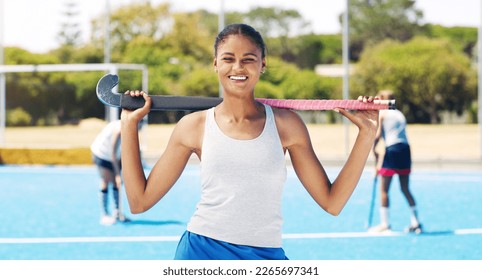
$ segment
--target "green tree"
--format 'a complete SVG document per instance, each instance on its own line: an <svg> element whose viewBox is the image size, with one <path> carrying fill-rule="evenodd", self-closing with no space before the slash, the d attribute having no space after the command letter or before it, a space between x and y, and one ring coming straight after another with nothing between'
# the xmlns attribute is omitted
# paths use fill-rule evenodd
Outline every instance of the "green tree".
<svg viewBox="0 0 482 280"><path fill-rule="evenodd" d="M30 114L23 109L19 107L16 108L7 110L6 115L7 115L6 120L6 125L9 126L28 126L32 125L32 119L30 115Z"/></svg>
<svg viewBox="0 0 482 280"><path fill-rule="evenodd" d="M325 64L332 64L337 63L342 64L342 38L340 34L336 34L334 35L319 35L323 47L320 52L320 63Z"/></svg>
<svg viewBox="0 0 482 280"><path fill-rule="evenodd" d="M195 14L198 20L198 25L208 33L208 38L215 38L219 31L219 24L218 13L212 13L203 9L201 9L188 14ZM235 12L230 12L226 11L224 16L225 18L225 24L236 23L242 22L242 14Z"/></svg>
<svg viewBox="0 0 482 280"><path fill-rule="evenodd" d="M293 62L296 56L293 52L293 46L290 42L289 37L305 33L304 30L306 30L309 25L302 17L300 13L296 10L291 9L287 10L271 7L257 7L250 10L244 16L244 22L251 25L261 33L266 38L276 38L275 42L271 41L270 44L271 48L275 49L275 43L277 42L278 49L276 55L280 56L286 61Z"/></svg>
<svg viewBox="0 0 482 280"><path fill-rule="evenodd" d="M403 42L409 40L414 36L419 34L421 31L420 21L423 17L423 12L415 7L415 0L351 0L349 5L349 19L350 27L349 31L350 37L350 59L357 61L365 46L373 45L386 39L391 39L398 40Z"/></svg>
<svg viewBox="0 0 482 280"><path fill-rule="evenodd" d="M200 68L193 71L187 76L187 78L182 80L181 82L183 89L183 95L192 96L204 96L219 97L219 85L217 77L215 73L212 69L212 67L206 67L204 68Z"/></svg>
<svg viewBox="0 0 482 280"><path fill-rule="evenodd" d="M81 31L80 25L78 21L79 12L76 1L68 0L65 4L64 10L62 13L63 17L63 21L60 25L60 30L57 36L57 40L60 44L59 48L53 52L57 56L58 56L61 63L72 63L72 56L74 55L76 48L80 45L82 32Z"/></svg>
<svg viewBox="0 0 482 280"><path fill-rule="evenodd" d="M444 38L449 39L451 43L458 49L464 52L466 55L471 56L473 55L474 48L477 42L478 36L478 32L477 28L473 27L446 27L439 25L435 25L427 24L425 27L425 35L430 38Z"/></svg>
<svg viewBox="0 0 482 280"><path fill-rule="evenodd" d="M291 9L286 10L274 7L256 7L251 9L243 16L246 23L251 25L261 33L265 37L284 37L284 38L306 32L303 32L309 25L297 10Z"/></svg>
<svg viewBox="0 0 482 280"><path fill-rule="evenodd" d="M436 123L440 121L439 112L444 111L451 111L460 114L469 107L475 98L476 86L476 74L467 56L453 48L448 40L432 39L417 37L403 44L392 40L387 40L373 47L366 49L356 67L355 72L351 80L351 91L352 97L360 95L374 95L378 90L388 88L394 90L397 101L397 107L405 113L409 122L424 123Z"/></svg>
<svg viewBox="0 0 482 280"><path fill-rule="evenodd" d="M289 39L292 53L294 57L292 62L302 69L308 69L313 70L317 64L324 64L341 63L342 57L342 44L340 35L321 35L309 34L307 35L302 35L295 37Z"/></svg>
<svg viewBox="0 0 482 280"><path fill-rule="evenodd" d="M317 75L312 70L302 70L293 64L287 63L280 59L273 57L268 57L267 70L262 76L261 80L271 83L275 87L270 89L266 94L274 96L277 98L300 99L326 99L335 97L338 93L335 84L333 84L331 80ZM257 90L257 97L266 97L262 91Z"/></svg>
<svg viewBox="0 0 482 280"><path fill-rule="evenodd" d="M70 106L76 106L75 96L74 98L75 91L67 84L63 78L64 74L35 72L33 73L13 73L6 75L6 98L7 110L17 109L25 112L30 115L32 124L55 124L60 121L66 121L72 118ZM6 64L10 65L33 64L54 64L59 63L59 58L51 54L32 54L25 50L18 48L5 48Z"/></svg>
<svg viewBox="0 0 482 280"><path fill-rule="evenodd" d="M171 32L168 33L164 39L167 42L169 42L173 50L177 54L181 54L185 56L190 56L203 63L207 64L212 62L213 56L212 44L213 40L209 35L209 31L204 27L199 25L200 20L198 13L190 14L181 13L173 16L175 20Z"/></svg>
<svg viewBox="0 0 482 280"><path fill-rule="evenodd" d="M171 29L171 23L172 19L169 4L162 4L154 6L148 1L132 4L123 6L111 12L110 19L110 38L112 53L112 61L119 60L129 42L139 36L144 36L152 38L157 41L164 37ZM102 49L104 39L104 33L105 15L102 15L92 20L92 41L96 47Z"/></svg>
<svg viewBox="0 0 482 280"><path fill-rule="evenodd" d="M65 9L62 13L64 20L61 24L61 29L57 35L57 39L61 46L69 46L74 47L79 45L82 33L80 28L80 24L78 22L79 11L76 2L72 0L67 0L65 4L64 10Z"/></svg>

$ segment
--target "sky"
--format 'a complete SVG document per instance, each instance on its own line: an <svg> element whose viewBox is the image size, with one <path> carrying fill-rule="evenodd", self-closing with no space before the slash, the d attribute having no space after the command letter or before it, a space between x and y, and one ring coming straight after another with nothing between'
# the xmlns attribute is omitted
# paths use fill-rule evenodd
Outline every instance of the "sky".
<svg viewBox="0 0 482 280"><path fill-rule="evenodd" d="M0 46L14 46L23 48L35 53L44 53L59 46L56 37L60 30L60 24L65 20L62 16L67 0L0 0ZM223 2L225 11L236 11L245 12L255 6L288 8L298 10L307 21L311 22L313 31L319 34L330 34L342 32L338 17L345 9L346 0L236 0L150 0L154 4L170 2L173 11L190 11L202 8L215 13L219 12ZM424 12L424 19L426 23L439 24L449 27L454 26L479 27L481 23L481 5L480 0L416 0L416 6ZM78 0L78 7L80 14L79 18L82 29L83 42L88 41L90 29L90 20L104 13L107 0ZM143 0L110 0L111 11L120 5L145 1Z"/></svg>

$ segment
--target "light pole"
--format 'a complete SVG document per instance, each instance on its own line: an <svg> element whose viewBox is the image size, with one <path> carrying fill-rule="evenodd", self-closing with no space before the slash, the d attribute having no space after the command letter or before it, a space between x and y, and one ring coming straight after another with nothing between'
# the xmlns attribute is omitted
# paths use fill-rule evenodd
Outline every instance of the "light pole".
<svg viewBox="0 0 482 280"><path fill-rule="evenodd" d="M343 46L342 53L344 70L343 81L343 99L349 99L349 0L346 0L346 7L345 11L343 15L343 35L342 42ZM347 119L343 118L344 127L345 133L345 154L348 155L349 153L349 124Z"/></svg>
<svg viewBox="0 0 482 280"><path fill-rule="evenodd" d="M111 64L111 49L110 30L111 32L110 25L110 0L105 1L104 34L104 64ZM113 121L119 119L119 110L120 109L106 106L105 109L105 118L108 122ZM109 70L110 74L118 74L116 70Z"/></svg>
<svg viewBox="0 0 482 280"><path fill-rule="evenodd" d="M0 146L5 144L5 138L6 116L6 88L5 73L1 72L0 75ZM4 65L4 6L4 1L0 0L0 65Z"/></svg>
<svg viewBox="0 0 482 280"><path fill-rule="evenodd" d="M218 32L221 32L224 28L225 24L224 13L224 0L220 0L220 11L218 17ZM221 84L219 81L219 97L223 97L223 89Z"/></svg>
<svg viewBox="0 0 482 280"><path fill-rule="evenodd" d="M480 8L479 6L480 12L480 21L478 29L478 41L477 43L478 47L477 51L478 51L477 57L478 65L478 115L479 139L480 158L482 161L482 4L480 3L479 2Z"/></svg>

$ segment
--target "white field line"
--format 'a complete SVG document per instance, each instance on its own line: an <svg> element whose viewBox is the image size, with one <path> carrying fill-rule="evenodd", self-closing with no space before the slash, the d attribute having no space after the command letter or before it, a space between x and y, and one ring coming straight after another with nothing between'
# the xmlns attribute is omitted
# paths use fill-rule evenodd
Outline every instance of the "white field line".
<svg viewBox="0 0 482 280"><path fill-rule="evenodd" d="M178 242L181 236L111 236L109 237L50 237L28 238L0 238L0 244L32 244L55 243L90 243L113 242ZM283 234L283 239L315 239L338 238L362 238L385 237L392 237L412 235L408 233L391 231L381 233L363 232L346 232L324 233L301 233ZM459 229L451 231L437 232L427 232L420 234L420 236L441 235L473 235L482 234L482 228L474 228L472 229Z"/></svg>

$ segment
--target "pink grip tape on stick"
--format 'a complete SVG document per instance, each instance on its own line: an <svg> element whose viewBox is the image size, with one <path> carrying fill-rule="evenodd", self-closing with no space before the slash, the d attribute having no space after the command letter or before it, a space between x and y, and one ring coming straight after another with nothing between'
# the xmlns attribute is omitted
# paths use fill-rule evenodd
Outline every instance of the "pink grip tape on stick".
<svg viewBox="0 0 482 280"><path fill-rule="evenodd" d="M262 103L273 107L290 109L297 110L332 110L336 108L340 108L348 110L376 110L395 109L395 100L375 100L372 102L367 103L356 100L318 100L296 99L274 99L256 98L256 100Z"/></svg>

